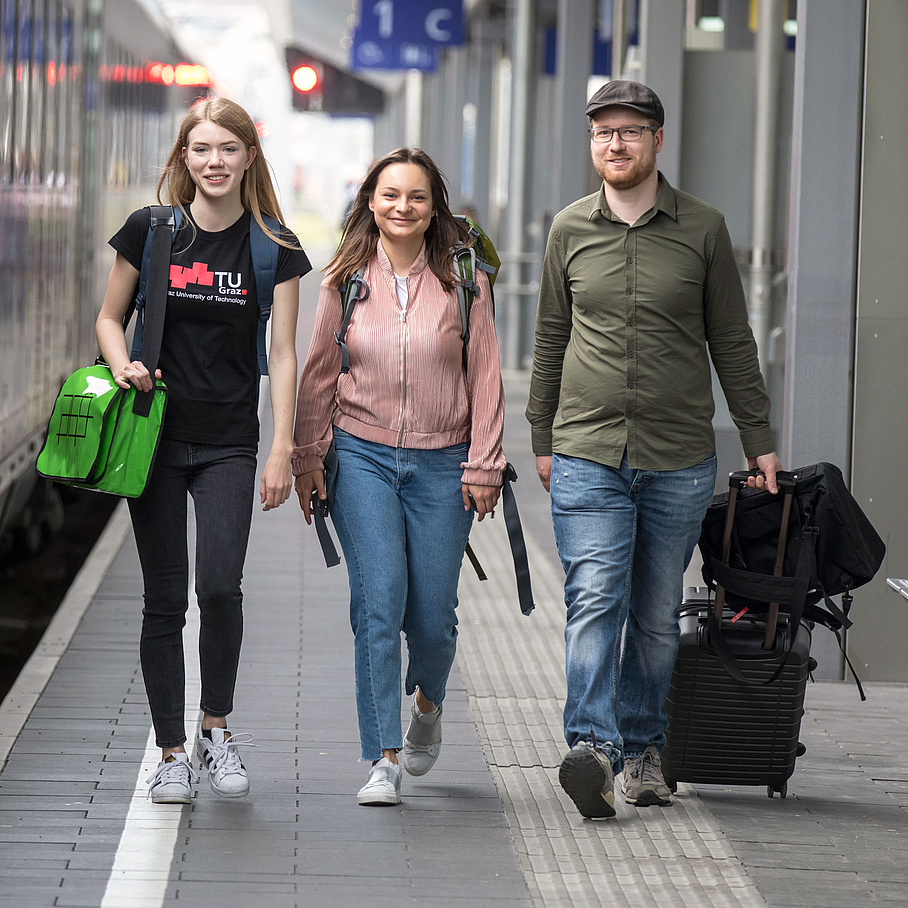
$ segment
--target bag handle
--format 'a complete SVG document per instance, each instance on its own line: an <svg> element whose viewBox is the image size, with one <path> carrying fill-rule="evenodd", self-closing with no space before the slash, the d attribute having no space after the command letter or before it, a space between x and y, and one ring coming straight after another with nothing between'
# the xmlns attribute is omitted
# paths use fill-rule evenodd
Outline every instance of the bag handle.
<svg viewBox="0 0 908 908"><path fill-rule="evenodd" d="M136 392L133 405L133 414L147 418L150 413L154 394L155 376L161 349L169 276L169 268L175 219L172 206L150 206L151 247L147 299L145 306L145 325L142 341L141 360L148 370L152 380L152 390L145 392Z"/></svg>

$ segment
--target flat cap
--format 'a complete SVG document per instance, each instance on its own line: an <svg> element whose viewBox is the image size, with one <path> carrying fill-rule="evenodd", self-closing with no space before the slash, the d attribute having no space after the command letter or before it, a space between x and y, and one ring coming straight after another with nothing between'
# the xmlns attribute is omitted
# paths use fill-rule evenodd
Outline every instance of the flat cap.
<svg viewBox="0 0 908 908"><path fill-rule="evenodd" d="M603 108L614 106L628 107L659 123L660 126L664 125L664 109L658 96L647 86L639 82L624 80L613 80L600 87L588 102L585 114L590 117Z"/></svg>

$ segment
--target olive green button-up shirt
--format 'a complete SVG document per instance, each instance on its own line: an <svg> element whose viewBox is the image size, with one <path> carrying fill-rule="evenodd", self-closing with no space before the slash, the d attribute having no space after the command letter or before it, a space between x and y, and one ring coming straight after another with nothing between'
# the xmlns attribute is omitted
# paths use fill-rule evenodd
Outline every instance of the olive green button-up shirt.
<svg viewBox="0 0 908 908"><path fill-rule="evenodd" d="M630 468L650 470L678 470L698 463L716 449L712 421L715 410L709 361L711 357L747 457L770 453L775 447L769 421L770 404L759 368L756 345L748 321L744 292L723 215L699 200L674 188L660 175L662 189L655 206L631 226L611 213L602 189L562 210L554 219L544 259L537 316L534 361L526 418L531 422L533 452L540 456L557 452L618 468L626 448Z"/></svg>

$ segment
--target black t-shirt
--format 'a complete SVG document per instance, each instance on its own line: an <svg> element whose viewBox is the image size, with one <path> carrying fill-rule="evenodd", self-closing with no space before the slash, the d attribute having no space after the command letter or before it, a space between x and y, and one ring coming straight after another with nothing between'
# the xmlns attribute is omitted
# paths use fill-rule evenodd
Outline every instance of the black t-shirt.
<svg viewBox="0 0 908 908"><path fill-rule="evenodd" d="M257 410L258 371L256 343L259 312L250 248L250 213L245 211L238 221L222 232L205 232L184 220L173 240L165 321L159 367L168 390L168 402L162 435L176 440L210 444L256 444L259 437ZM133 212L109 244L140 271L144 246L151 220L148 208ZM312 270L304 251L279 247L276 285ZM281 236L295 242L296 237L285 227Z"/></svg>

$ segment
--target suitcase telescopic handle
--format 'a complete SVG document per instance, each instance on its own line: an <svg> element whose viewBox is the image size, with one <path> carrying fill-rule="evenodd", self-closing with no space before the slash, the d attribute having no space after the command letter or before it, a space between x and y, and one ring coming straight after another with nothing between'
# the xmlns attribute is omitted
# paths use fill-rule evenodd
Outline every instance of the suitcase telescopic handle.
<svg viewBox="0 0 908 908"><path fill-rule="evenodd" d="M780 470L776 475L776 480L784 495L779 537L773 576L777 577L782 576L790 516L796 482L792 474ZM729 493L725 524L723 529L722 556L723 563L728 566L738 494L745 485L748 479L763 474L757 470L749 471L735 471L729 474ZM778 618L779 602L769 603L763 648L768 651L774 647ZM717 622L721 625L725 601L725 590L723 586L717 585L714 611Z"/></svg>

